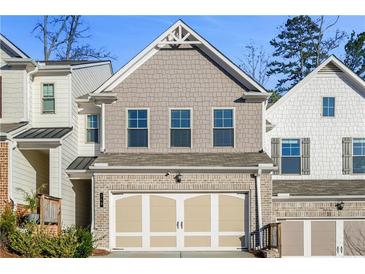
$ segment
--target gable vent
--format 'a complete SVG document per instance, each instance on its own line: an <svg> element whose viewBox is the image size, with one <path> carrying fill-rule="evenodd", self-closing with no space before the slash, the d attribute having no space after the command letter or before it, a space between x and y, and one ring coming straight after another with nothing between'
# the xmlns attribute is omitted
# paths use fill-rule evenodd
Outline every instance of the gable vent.
<svg viewBox="0 0 365 274"><path fill-rule="evenodd" d="M341 73L342 71L342 70L336 66L333 62L331 62L329 63L318 72L320 74L324 74Z"/></svg>

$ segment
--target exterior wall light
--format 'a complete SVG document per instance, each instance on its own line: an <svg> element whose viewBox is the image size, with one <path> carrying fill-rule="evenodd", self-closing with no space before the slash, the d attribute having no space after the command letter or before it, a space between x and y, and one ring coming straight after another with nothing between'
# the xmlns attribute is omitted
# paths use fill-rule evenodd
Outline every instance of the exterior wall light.
<svg viewBox="0 0 365 274"><path fill-rule="evenodd" d="M342 201L340 202L335 204L337 210L343 210L344 206L344 202Z"/></svg>
<svg viewBox="0 0 365 274"><path fill-rule="evenodd" d="M175 177L174 175L175 182L177 183L181 183L182 176L179 172Z"/></svg>

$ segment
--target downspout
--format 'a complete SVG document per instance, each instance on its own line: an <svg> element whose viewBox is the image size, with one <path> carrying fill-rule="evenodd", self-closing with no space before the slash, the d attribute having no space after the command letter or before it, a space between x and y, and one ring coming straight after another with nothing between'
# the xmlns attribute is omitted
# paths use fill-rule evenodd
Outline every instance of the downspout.
<svg viewBox="0 0 365 274"><path fill-rule="evenodd" d="M261 192L261 177L262 171L260 167L259 166L258 172L256 176L256 191L257 207L257 211L259 231L258 238L259 236L259 243L260 249L261 249L263 245L262 238L262 230L261 232L262 226L262 211Z"/></svg>
<svg viewBox="0 0 365 274"><path fill-rule="evenodd" d="M26 117L29 122L30 122L31 118L30 116L31 106L31 82L33 79L33 75L35 75L38 71L38 65L36 65L34 69L29 72L28 75L27 82L28 80L27 86L28 90L27 99L27 112Z"/></svg>
<svg viewBox="0 0 365 274"><path fill-rule="evenodd" d="M101 147L100 149L102 153L105 152L105 103L102 103L101 106L101 137L102 135L101 142Z"/></svg>

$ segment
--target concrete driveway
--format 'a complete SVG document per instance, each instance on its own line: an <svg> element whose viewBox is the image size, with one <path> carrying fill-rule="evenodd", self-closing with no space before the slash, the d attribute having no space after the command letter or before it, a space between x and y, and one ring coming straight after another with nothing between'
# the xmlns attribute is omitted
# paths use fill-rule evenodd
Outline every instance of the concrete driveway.
<svg viewBox="0 0 365 274"><path fill-rule="evenodd" d="M254 258L254 255L246 251L194 251L172 252L174 251L168 252L131 252L125 251L123 252L115 251L105 256L95 256L92 258Z"/></svg>

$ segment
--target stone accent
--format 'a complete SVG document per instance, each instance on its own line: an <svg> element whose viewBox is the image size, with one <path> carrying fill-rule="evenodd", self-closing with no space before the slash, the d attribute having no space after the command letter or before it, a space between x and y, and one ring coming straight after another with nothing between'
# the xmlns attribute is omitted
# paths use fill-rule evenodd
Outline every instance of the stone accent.
<svg viewBox="0 0 365 274"><path fill-rule="evenodd" d="M8 165L9 157L8 142L5 142L1 141L0 144L0 213L2 213L8 201L9 190L8 189Z"/></svg>
<svg viewBox="0 0 365 274"><path fill-rule="evenodd" d="M109 192L138 192L142 193L149 192L192 192L209 191L213 192L222 191L231 191L233 192L240 191L248 192L248 196L250 200L250 231L255 231L257 228L257 214L255 178L248 173L216 174L199 173L189 174L184 173L182 183L176 184L170 175L167 177L163 174L139 174L95 175L95 231L97 236L102 238L97 245L102 248L109 248ZM261 194L262 200L263 222L264 225L272 221L271 211L272 207L271 202L271 174L261 174ZM102 191L104 195L104 208L100 207L99 195Z"/></svg>
<svg viewBox="0 0 365 274"><path fill-rule="evenodd" d="M337 210L336 205L340 200L324 201L282 201L274 200L272 204L273 206L273 217L277 219L280 218L294 218L292 217L302 218L311 217L309 218L326 217L365 217L365 201L344 201L344 206L343 210Z"/></svg>
<svg viewBox="0 0 365 274"><path fill-rule="evenodd" d="M117 94L118 99L115 103L106 105L105 122L106 142L106 152L111 153L136 152L156 152L160 153L173 152L258 152L262 147L262 103L248 103L240 99L246 88L239 84L218 65L196 48L165 48L160 50L112 90ZM213 107L235 107L235 147L213 147L212 128L212 119ZM180 108L178 107L192 108L192 148L171 148L169 138L170 133L169 108ZM126 108L149 108L149 148L127 148L127 125Z"/></svg>

